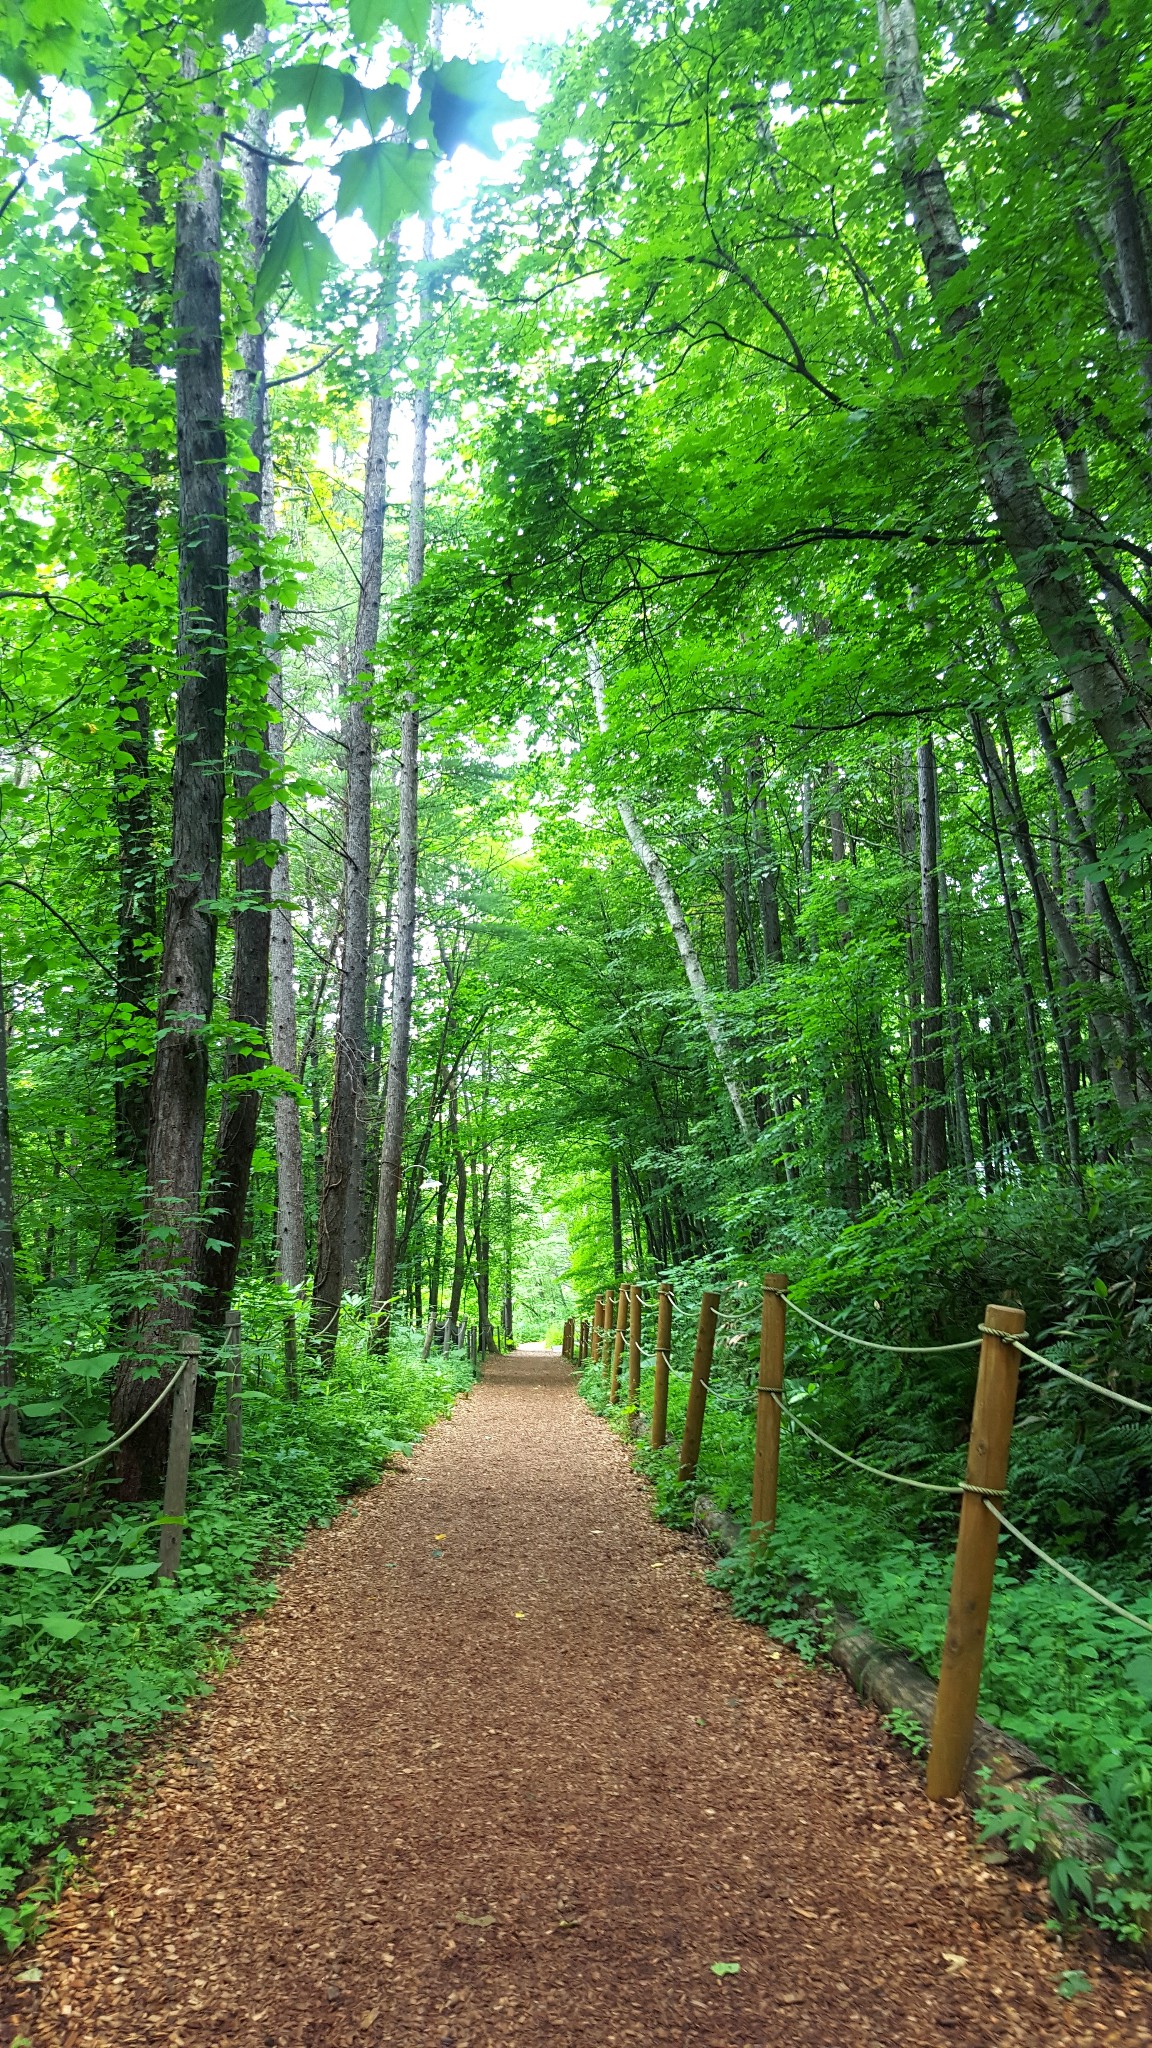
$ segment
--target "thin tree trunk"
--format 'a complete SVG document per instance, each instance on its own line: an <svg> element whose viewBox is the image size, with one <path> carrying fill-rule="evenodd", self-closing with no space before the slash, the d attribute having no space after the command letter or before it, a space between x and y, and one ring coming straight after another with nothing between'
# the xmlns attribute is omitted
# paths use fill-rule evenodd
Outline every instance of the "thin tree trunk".
<svg viewBox="0 0 1152 2048"><path fill-rule="evenodd" d="M2 961L0 961L0 1395L9 1391L16 1381L14 1352L15 1312L14 1198L9 1113L9 1095L7 1059L8 1027ZM19 1468L21 1462L18 1409L0 1398L0 1464L9 1469Z"/></svg>
<svg viewBox="0 0 1152 2048"><path fill-rule="evenodd" d="M1073 573L1068 548L1050 513L1014 415L1009 389L985 353L980 306L976 293L963 293L955 282L969 265L943 167L931 149L914 0L877 0L888 114L906 198L920 245L930 295L938 304L940 333L966 349L966 372L958 403L1002 540L1014 564L1040 630L1120 773L1145 812L1152 817L1152 733L1132 701L1131 685L1109 637L1097 619L1082 580Z"/></svg>
<svg viewBox="0 0 1152 2048"><path fill-rule="evenodd" d="M622 1211L619 1166L614 1158L610 1165L610 1196L614 1283L619 1286L623 1276L623 1244Z"/></svg>
<svg viewBox="0 0 1152 2048"><path fill-rule="evenodd" d="M377 1222L372 1301L378 1317L373 1340L376 1350L387 1351L397 1255L397 1216L406 1114L415 964L420 714L410 690L401 711L395 955L393 971L392 1008L377 1203ZM426 547L426 471L431 392L426 384L416 392L414 410L414 443L408 543L408 587L414 590L423 579ZM431 220L425 226L423 254L426 265L432 256L433 232ZM426 299L421 306L421 326L427 326L429 309Z"/></svg>
<svg viewBox="0 0 1152 2048"><path fill-rule="evenodd" d="M297 1006L287 812L281 800L275 800L272 807L271 837L278 850L273 876L269 960L272 1061L277 1067L299 1079ZM307 1266L303 1161L299 1102L295 1094L278 1094L273 1101L277 1179L276 1245L279 1276L286 1288L299 1289L305 1281ZM276 662L269 682L269 752L281 768L284 761L283 698L281 672Z"/></svg>
<svg viewBox="0 0 1152 2048"><path fill-rule="evenodd" d="M735 809L726 772L721 784L721 809L725 832L722 875L723 910L726 983L730 992L740 989L739 918L737 901L735 860L731 844L732 821Z"/></svg>
<svg viewBox="0 0 1152 2048"><path fill-rule="evenodd" d="M936 762L932 738L921 743L917 753L919 849L921 911L922 1054L924 1153L924 1179L932 1180L947 1169L946 1085L945 1081L940 906L937 857L939 831Z"/></svg>
<svg viewBox="0 0 1152 2048"><path fill-rule="evenodd" d="M465 1158L459 1144L457 1095L455 1085L449 1091L448 1131L455 1171L456 1187L454 1221L454 1259L451 1291L447 1319L446 1342L455 1341L459 1326L460 1309L465 1277L467 1234L467 1170Z"/></svg>
<svg viewBox="0 0 1152 2048"><path fill-rule="evenodd" d="M239 809L237 883L240 905L233 918L234 945L230 1021L237 1032L223 1063L223 1095L208 1205L199 1318L207 1332L222 1333L237 1274L261 1104L260 1090L243 1086L244 1080L266 1066L270 1054L267 1042L272 873L268 858L272 839L271 807L250 810L251 792L263 782L267 727L265 719L256 745L245 739L235 748L232 790ZM244 373L237 380L240 416L247 420L251 451L257 462L257 488L249 512L253 540L262 530L264 502L271 495L264 329L262 320L239 337ZM250 118L245 137L252 146L242 152L244 202L250 274L254 284L263 258L267 232L268 161L266 151L269 116L262 109ZM262 637L261 572L258 567L243 571L235 580L238 623L253 645ZM197 1409L203 1413L211 1408L215 1377L204 1373L197 1383ZM262 28L253 40L257 49L267 41Z"/></svg>
<svg viewBox="0 0 1152 2048"><path fill-rule="evenodd" d="M209 140L197 171L182 191L176 205L172 323L177 345L176 396L179 487L179 658L182 680L177 699L172 798L172 853L160 974L159 1027L150 1101L143 1267L155 1276L159 1298L142 1314L136 1346L119 1361L110 1417L115 1434L123 1432L155 1398L156 1381L137 1377L137 1358L170 1377L176 1333L192 1327L196 1301L188 1283L197 1277L208 1073L207 1032L212 1009L223 834L223 761L227 696L228 541L219 264L221 179L218 150ZM122 1494L132 1500L159 1488L164 1463L169 1419L163 1406L125 1445L119 1461ZM190 87L197 79L196 62L186 54L181 69Z"/></svg>
<svg viewBox="0 0 1152 2048"><path fill-rule="evenodd" d="M672 932L697 1009L722 1077L743 1139L752 1142L755 1125L746 1105L738 1075L715 1008L713 998L689 932L678 897L666 869L648 839L629 801L618 795L615 804L633 851L655 889ZM603 676L597 649L589 642L588 666L600 732L607 732Z"/></svg>
<svg viewBox="0 0 1152 2048"><path fill-rule="evenodd" d="M941 936L944 970L944 984L949 1023L949 1036L957 1133L966 1176L974 1185L976 1175L964 1055L961 1035L962 1011L959 1000L948 889L940 839L938 835L937 860ZM937 806L937 827L939 836L939 811Z"/></svg>
<svg viewBox="0 0 1152 2048"><path fill-rule="evenodd" d="M347 752L344 845L344 929L332 1094L323 1173L318 1204L317 1255L312 1301L312 1332L324 1360L332 1359L345 1281L344 1266L348 1204L353 1195L355 1129L364 1082L371 848L371 732L367 702L372 680L371 657L379 637L383 546L392 402L390 375L394 350L395 267L391 243L377 328L362 517L359 600L344 728Z"/></svg>

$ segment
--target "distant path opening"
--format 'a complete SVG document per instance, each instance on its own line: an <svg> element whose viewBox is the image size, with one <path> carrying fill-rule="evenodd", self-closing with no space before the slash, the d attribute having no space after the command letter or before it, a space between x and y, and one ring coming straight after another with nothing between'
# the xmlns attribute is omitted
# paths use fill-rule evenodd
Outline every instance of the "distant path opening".
<svg viewBox="0 0 1152 2048"><path fill-rule="evenodd" d="M558 1356L536 1349L489 1361L482 1383L417 1451L410 1471L391 1475L307 1543L285 1574L277 1607L248 1628L237 1660L179 1735L161 1784L98 1850L33 1959L43 1979L17 1991L16 2030L42 2048L506 2048L506 2044L701 2044L710 2048L936 2048L943 2044L1152 2043L1152 2000L1135 1977L1109 1968L1095 1998L1070 2005L1053 1990L1069 1958L1045 1938L1016 1879L983 1867L956 1812L928 1807L917 1780L836 1675L815 1671L728 1615L691 1544L654 1525L621 1446L582 1405Z"/></svg>

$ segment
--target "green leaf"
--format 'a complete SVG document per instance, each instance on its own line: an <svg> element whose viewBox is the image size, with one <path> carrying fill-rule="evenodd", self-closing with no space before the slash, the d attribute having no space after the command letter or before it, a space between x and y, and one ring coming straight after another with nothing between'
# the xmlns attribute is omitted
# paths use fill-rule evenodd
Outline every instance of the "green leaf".
<svg viewBox="0 0 1152 2048"><path fill-rule="evenodd" d="M71 1575L71 1566L69 1560L61 1550L44 1546L27 1551L0 1550L0 1566L32 1569Z"/></svg>
<svg viewBox="0 0 1152 2048"><path fill-rule="evenodd" d="M289 276L304 302L314 308L334 253L326 236L304 212L298 198L279 219L271 235L256 283L255 304L258 309L264 305L285 275Z"/></svg>
<svg viewBox="0 0 1152 2048"><path fill-rule="evenodd" d="M274 114L298 107L302 109L309 134L319 136L329 121L342 119L348 87L359 84L351 76L323 63L303 63L287 66L272 73L272 97L270 112Z"/></svg>
<svg viewBox="0 0 1152 2048"><path fill-rule="evenodd" d="M383 239L398 220L414 212L425 214L430 210L436 159L430 151L413 149L406 141L381 141L344 153L337 165L339 185L337 216L344 219L358 209L376 237Z"/></svg>
<svg viewBox="0 0 1152 2048"><path fill-rule="evenodd" d="M389 22L408 43L421 44L427 37L431 15L431 0L350 0L348 16L350 34L356 43L364 47L375 43L384 24Z"/></svg>
<svg viewBox="0 0 1152 2048"><path fill-rule="evenodd" d="M217 0L212 12L212 26L218 35L229 34L241 41L246 40L257 26L262 25L266 20L265 0Z"/></svg>
<svg viewBox="0 0 1152 2048"><path fill-rule="evenodd" d="M52 1611L38 1617L38 1625L43 1631L61 1641L69 1641L76 1637L87 1625L82 1618L59 1611Z"/></svg>
<svg viewBox="0 0 1152 2048"><path fill-rule="evenodd" d="M731 1961L716 1961L709 1966L711 1971L715 1976L721 1977L740 1973L741 1966L739 1962Z"/></svg>
<svg viewBox="0 0 1152 2048"><path fill-rule="evenodd" d="M497 82L504 65L499 59L478 63L454 57L424 76L422 96L438 146L447 155L465 142L493 159L502 154L493 134L494 123L522 117L528 109L505 93Z"/></svg>

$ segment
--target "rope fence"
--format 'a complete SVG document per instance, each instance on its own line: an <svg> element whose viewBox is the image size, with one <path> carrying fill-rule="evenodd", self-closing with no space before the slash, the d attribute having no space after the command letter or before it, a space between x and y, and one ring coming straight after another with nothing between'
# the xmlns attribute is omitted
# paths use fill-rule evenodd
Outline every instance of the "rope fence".
<svg viewBox="0 0 1152 2048"><path fill-rule="evenodd" d="M122 1434L87 1456L69 1465L29 1472L15 1466L3 1475L10 1483L17 1483L21 1486L34 1485L77 1473L94 1465L117 1450L134 1435L174 1391L190 1361L191 1353L182 1357L174 1372L157 1397Z"/></svg>
<svg viewBox="0 0 1152 2048"><path fill-rule="evenodd" d="M659 1286L651 1446L665 1444L669 1378L690 1380L678 1473L681 1483L694 1479L700 1453L706 1404L746 1413L754 1407L756 1418L750 1541L754 1553L776 1528L781 1423L785 1421L837 1460L881 1482L960 1500L951 1594L927 1773L929 1797L949 1798L959 1791L972 1742L1001 1530L1097 1604L1149 1635L1152 1622L1103 1594L1036 1543L1003 1512L1021 1358L1139 1414L1152 1415L1152 1405L1101 1384L1028 1347L1024 1311L991 1303L977 1324L978 1336L944 1344L880 1342L829 1324L792 1300L784 1274L766 1274L762 1285L758 1385L745 1396L726 1395L712 1387L711 1366L718 1327L736 1331L729 1344L756 1335L757 1325L721 1306L720 1293L706 1290L701 1300L691 1372L672 1368L669 1355L672 1289ZM801 1418L784 1394L785 1320L790 1311L824 1334L854 1348L902 1356L931 1356L980 1351L965 1478L951 1483L925 1480L877 1466L839 1447ZM627 1321L631 1335L630 1401L634 1406L639 1387L639 1286L625 1283L597 1298L592 1326L590 1359L608 1361L607 1340L616 1317L608 1400L619 1401L619 1370Z"/></svg>

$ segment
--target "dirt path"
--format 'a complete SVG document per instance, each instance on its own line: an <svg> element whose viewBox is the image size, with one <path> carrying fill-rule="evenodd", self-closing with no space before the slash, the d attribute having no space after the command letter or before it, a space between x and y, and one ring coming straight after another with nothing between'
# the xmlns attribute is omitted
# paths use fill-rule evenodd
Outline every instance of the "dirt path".
<svg viewBox="0 0 1152 2048"><path fill-rule="evenodd" d="M940 2044L1152 2043L1152 1993L1140 1975L1096 1966L1094 1994L1071 2005L1053 1990L1070 1958L1042 1935L1038 1905L1015 1879L983 1867L954 1813L928 1807L914 1777L836 1676L811 1670L728 1616L691 1546L654 1526L620 1447L578 1401L556 1357L525 1353L489 1364L485 1380L412 1460L305 1545L209 1702L189 1715L162 1782L95 1854L89 1880L69 1896L34 1959L43 1981L21 1991L16 2032L40 2048L488 2048L679 2043L729 2048L940 2048ZM739 1962L739 1974L712 1975L716 1961Z"/></svg>

